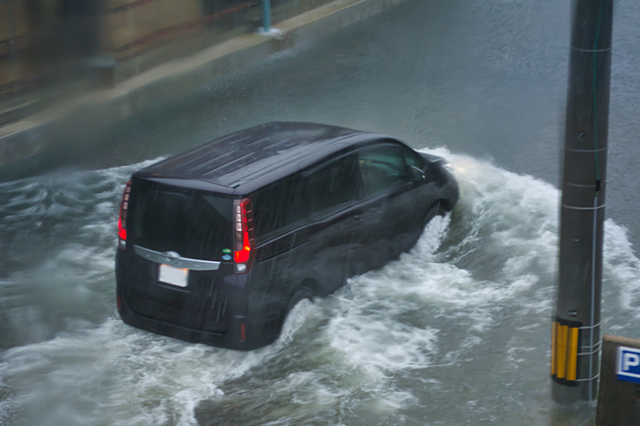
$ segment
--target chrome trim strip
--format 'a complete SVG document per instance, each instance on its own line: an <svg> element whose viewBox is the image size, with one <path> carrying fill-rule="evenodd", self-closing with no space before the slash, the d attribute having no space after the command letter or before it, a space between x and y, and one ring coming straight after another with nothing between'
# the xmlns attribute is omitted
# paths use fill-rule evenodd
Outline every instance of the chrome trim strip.
<svg viewBox="0 0 640 426"><path fill-rule="evenodd" d="M163 264L178 268L184 268L197 271L209 271L218 270L221 262L195 259L181 257L177 252L160 252L144 248L134 244L134 252L145 259L156 263Z"/></svg>

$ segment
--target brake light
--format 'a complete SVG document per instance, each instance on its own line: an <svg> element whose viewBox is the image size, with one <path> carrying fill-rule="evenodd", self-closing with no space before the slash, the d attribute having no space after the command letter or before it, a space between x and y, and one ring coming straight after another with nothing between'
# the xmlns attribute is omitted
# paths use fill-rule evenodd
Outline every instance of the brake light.
<svg viewBox="0 0 640 426"><path fill-rule="evenodd" d="M251 258L251 253L253 245L253 214L251 206L251 202L249 198L234 201L234 258L236 265L236 272L240 273L244 273L248 272L249 267L248 263Z"/></svg>
<svg viewBox="0 0 640 426"><path fill-rule="evenodd" d="M132 182L130 180L126 185L122 198L120 207L118 225L118 245L120 249L126 249L127 229L127 216L129 199L131 190L131 186Z"/></svg>

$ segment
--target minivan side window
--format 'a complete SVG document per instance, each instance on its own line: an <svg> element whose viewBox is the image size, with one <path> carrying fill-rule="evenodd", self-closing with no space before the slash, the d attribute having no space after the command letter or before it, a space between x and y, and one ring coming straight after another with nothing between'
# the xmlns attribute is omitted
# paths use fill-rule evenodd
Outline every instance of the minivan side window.
<svg viewBox="0 0 640 426"><path fill-rule="evenodd" d="M273 184L261 190L252 197L255 225L255 234L260 239L278 234L287 230L292 229L303 223L307 213L305 204L302 199L303 191L303 179L298 175L294 175Z"/></svg>
<svg viewBox="0 0 640 426"><path fill-rule="evenodd" d="M406 149L402 149L406 162L407 166L413 166L422 169L423 167L423 160L422 162L420 156L411 150Z"/></svg>
<svg viewBox="0 0 640 426"><path fill-rule="evenodd" d="M307 193L309 198L310 218L318 218L353 204L357 201L358 195L358 180L356 162L355 157L351 155L334 160L326 166L316 171L312 172L307 177Z"/></svg>
<svg viewBox="0 0 640 426"><path fill-rule="evenodd" d="M365 197L369 197L388 189L401 185L407 181L407 169L404 155L395 147L391 145L382 145L362 151L359 158L359 166L363 181Z"/></svg>

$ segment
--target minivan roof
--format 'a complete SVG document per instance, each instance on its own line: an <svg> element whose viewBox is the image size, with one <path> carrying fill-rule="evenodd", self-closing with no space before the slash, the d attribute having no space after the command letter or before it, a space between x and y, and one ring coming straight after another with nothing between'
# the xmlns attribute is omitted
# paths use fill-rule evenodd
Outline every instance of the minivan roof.
<svg viewBox="0 0 640 426"><path fill-rule="evenodd" d="M135 173L134 176L181 186L211 190L231 194L247 194L265 185L303 169L328 156L353 146L365 144L373 140L392 139L385 135L375 134L324 124L293 122L270 122L233 133L179 154L170 157Z"/></svg>

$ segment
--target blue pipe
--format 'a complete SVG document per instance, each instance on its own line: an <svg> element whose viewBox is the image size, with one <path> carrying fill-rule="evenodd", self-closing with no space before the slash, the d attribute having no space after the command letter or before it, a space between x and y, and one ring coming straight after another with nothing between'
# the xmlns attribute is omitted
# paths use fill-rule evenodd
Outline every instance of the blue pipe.
<svg viewBox="0 0 640 426"><path fill-rule="evenodd" d="M264 0L262 1L263 7L263 28L265 32L269 32L271 29L271 13L270 0Z"/></svg>

